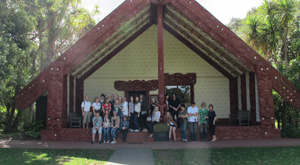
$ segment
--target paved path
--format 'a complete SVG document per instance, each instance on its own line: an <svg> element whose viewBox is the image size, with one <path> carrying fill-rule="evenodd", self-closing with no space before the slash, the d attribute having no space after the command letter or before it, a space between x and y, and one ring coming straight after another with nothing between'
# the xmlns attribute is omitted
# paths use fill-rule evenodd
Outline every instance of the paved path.
<svg viewBox="0 0 300 165"><path fill-rule="evenodd" d="M117 149L113 154L109 160L106 165L118 165L122 164L135 165L154 165L153 153L152 148L134 148L120 147L122 148L117 148Z"/></svg>
<svg viewBox="0 0 300 165"><path fill-rule="evenodd" d="M27 141L11 140L13 141L5 140L0 140L0 148L34 148L57 149L111 149L115 150L122 147L131 148L141 148L164 149L174 149L197 148L218 148L241 147L261 147L284 146L300 146L300 139L281 138L283 139L271 139L249 140L230 140L226 141L206 142L159 142L139 144L127 144L123 143L111 144L100 144L96 143L91 145L90 142L56 142L50 141L52 142L42 141Z"/></svg>

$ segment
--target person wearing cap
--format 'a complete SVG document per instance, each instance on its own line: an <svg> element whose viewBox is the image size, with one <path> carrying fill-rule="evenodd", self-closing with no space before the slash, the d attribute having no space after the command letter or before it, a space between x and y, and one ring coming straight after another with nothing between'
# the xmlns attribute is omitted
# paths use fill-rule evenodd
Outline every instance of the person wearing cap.
<svg viewBox="0 0 300 165"><path fill-rule="evenodd" d="M172 115L172 116L175 121L175 117L176 115L177 123L179 126L178 114L180 106L180 99L176 97L176 94L174 93L173 92L172 97L169 101L169 110Z"/></svg>
<svg viewBox="0 0 300 165"><path fill-rule="evenodd" d="M189 106L187 112L189 117L188 118L189 127L190 131L190 141L196 140L195 141L199 140L197 138L197 133L198 117L198 109L195 105L197 104L194 102L192 102L190 108Z"/></svg>

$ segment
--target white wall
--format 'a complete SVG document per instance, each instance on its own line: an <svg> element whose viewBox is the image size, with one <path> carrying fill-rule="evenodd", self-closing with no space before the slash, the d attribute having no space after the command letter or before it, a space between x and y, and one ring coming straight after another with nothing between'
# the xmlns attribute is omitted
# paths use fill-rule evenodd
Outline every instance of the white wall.
<svg viewBox="0 0 300 165"><path fill-rule="evenodd" d="M123 95L125 92L116 91L114 88L114 82L118 80L126 81L133 80L148 80L157 79L158 70L157 43L157 27L154 25L131 43L97 71L84 81L84 94L93 98L103 93L108 95L115 94ZM164 31L164 59L165 73L184 73L182 74L190 73L196 73L197 77L197 82L194 87L195 91L195 101L199 109L200 105L203 100L207 104L213 104L219 118L228 118L230 111L229 86L229 80L186 46L166 31ZM151 91L150 94L157 94L157 91Z"/></svg>

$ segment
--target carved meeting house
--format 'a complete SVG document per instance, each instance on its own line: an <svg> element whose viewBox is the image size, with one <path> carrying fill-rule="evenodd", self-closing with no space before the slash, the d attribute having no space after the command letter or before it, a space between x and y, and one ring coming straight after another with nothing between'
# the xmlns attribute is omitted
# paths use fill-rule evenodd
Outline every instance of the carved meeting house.
<svg viewBox="0 0 300 165"><path fill-rule="evenodd" d="M300 104L299 100L300 94L295 86L284 77L254 50L198 3L194 0L125 0L122 4L94 27L65 52L53 62L30 83L15 96L15 101L18 109L24 110L40 97L47 94L46 130L41 131L41 140L78 141L91 141L91 130L74 128L68 128L68 112L80 112L80 105L86 95L90 97L91 101L102 93L109 95L116 94L127 97L132 94L139 92L144 94L148 101L152 97L157 97L162 106L166 89L189 86L189 101L195 101L198 108L203 100L207 104L213 104L220 123L216 128L217 139L241 139L280 138L280 130L275 129L275 121L272 91L274 89L293 106L299 108ZM229 125L229 114L236 114L241 110L250 111L250 126Z"/></svg>

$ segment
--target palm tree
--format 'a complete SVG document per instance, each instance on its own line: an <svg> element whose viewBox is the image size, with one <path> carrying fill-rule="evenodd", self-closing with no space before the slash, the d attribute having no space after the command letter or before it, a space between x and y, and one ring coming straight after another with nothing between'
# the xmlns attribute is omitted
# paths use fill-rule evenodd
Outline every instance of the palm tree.
<svg viewBox="0 0 300 165"><path fill-rule="evenodd" d="M281 24L284 28L283 45L284 43L285 53L284 59L285 67L285 74L287 74L288 60L287 58L288 54L288 45L287 40L289 28L289 24L293 21L294 17L294 15L297 11L297 9L299 1L297 0L277 0L278 6L278 10L277 10L280 17L281 23Z"/></svg>

